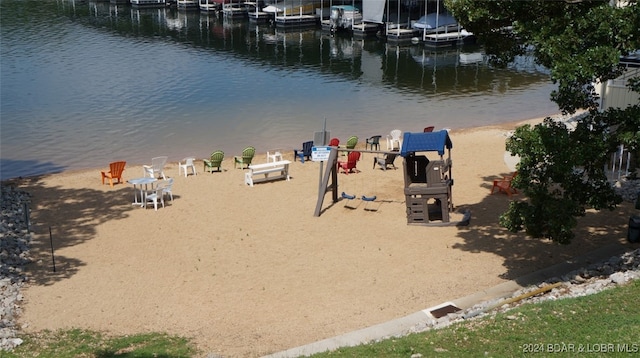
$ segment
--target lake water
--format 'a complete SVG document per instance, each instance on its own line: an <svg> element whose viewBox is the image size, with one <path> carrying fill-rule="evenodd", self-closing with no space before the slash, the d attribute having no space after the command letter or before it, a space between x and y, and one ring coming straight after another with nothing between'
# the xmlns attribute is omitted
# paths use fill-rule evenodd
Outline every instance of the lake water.
<svg viewBox="0 0 640 358"><path fill-rule="evenodd" d="M507 122L557 113L557 106L548 99L553 88L546 71L524 56L506 69L494 69L485 62L480 47L465 47L434 51L419 45L393 45L377 39L354 39L349 36L332 36L317 29L276 29L266 25L252 25L246 20L229 21L213 16L164 8L138 10L105 2L58 0L1 0L0 129L0 179L87 168L105 168L110 161L123 160L133 164L148 164L153 156L168 155L171 162L190 156L204 158L217 148L229 156L238 155L245 146L254 145L258 151L298 148L326 123L331 135L344 141L353 134L363 139L378 134L385 135L396 128L406 131L421 131L426 126L455 129Z"/></svg>

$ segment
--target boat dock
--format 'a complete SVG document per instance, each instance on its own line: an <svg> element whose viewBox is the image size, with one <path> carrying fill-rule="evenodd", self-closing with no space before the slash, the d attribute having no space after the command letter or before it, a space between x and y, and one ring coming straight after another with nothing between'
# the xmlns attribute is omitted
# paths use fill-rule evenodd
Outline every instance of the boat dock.
<svg viewBox="0 0 640 358"><path fill-rule="evenodd" d="M131 6L134 8L147 8L162 7L166 7L167 4L165 0L130 0Z"/></svg>
<svg viewBox="0 0 640 358"><path fill-rule="evenodd" d="M464 42L469 40L473 36L465 30L460 31L441 33L425 34L422 40L427 47L443 47L463 44Z"/></svg>
<svg viewBox="0 0 640 358"><path fill-rule="evenodd" d="M275 23L276 27L282 28L305 27L309 27L316 26L319 21L319 17L316 15L291 15L287 16L275 16Z"/></svg>
<svg viewBox="0 0 640 358"><path fill-rule="evenodd" d="M411 42L415 44L422 43L426 47L434 48L461 45L474 40L473 35L456 25L456 29L449 26L435 29L431 27L427 28L426 21L423 29L413 25L417 23L422 24L421 19L408 21L399 17L396 21L384 23L382 17L377 21L362 21L362 16L351 18L352 13L344 11L340 14L344 17L331 18L329 14L352 7L350 6L333 6L329 8L323 8L317 4L305 4L301 6L280 6L270 5L261 9L258 1L228 0L107 0L112 4L129 4L135 8L168 6L170 2L177 5L178 10L185 10L198 9L203 13L211 15L220 15L226 19L248 19L251 24L266 24L280 28L308 28L316 26L327 32L338 31L349 33L355 38L359 39L376 36L392 44ZM354 8L351 12L359 10Z"/></svg>
<svg viewBox="0 0 640 358"><path fill-rule="evenodd" d="M381 24L367 22L363 22L359 24L354 24L352 27L352 32L355 37L361 38L371 36L375 36L376 34L381 28Z"/></svg>
<svg viewBox="0 0 640 358"><path fill-rule="evenodd" d="M220 10L220 4L218 3L213 0L199 0L199 8L201 12L206 13L211 13L211 14L215 13Z"/></svg>
<svg viewBox="0 0 640 358"><path fill-rule="evenodd" d="M248 11L248 16L251 23L262 24L268 23L268 22L274 18L274 14L261 11L250 11L249 13Z"/></svg>
<svg viewBox="0 0 640 358"><path fill-rule="evenodd" d="M386 37L387 41L395 43L399 42L412 41L413 39L418 37L419 33L417 30L408 28L401 28L396 26L394 29L391 25L387 28Z"/></svg>
<svg viewBox="0 0 640 358"><path fill-rule="evenodd" d="M248 13L248 9L244 4L234 3L227 3L222 6L222 12L224 17L229 18L238 19L247 17Z"/></svg>

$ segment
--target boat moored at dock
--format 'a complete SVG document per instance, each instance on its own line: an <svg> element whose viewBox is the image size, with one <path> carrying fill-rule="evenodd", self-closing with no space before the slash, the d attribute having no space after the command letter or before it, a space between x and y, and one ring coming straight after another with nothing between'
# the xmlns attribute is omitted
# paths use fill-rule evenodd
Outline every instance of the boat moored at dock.
<svg viewBox="0 0 640 358"><path fill-rule="evenodd" d="M328 30L333 32L343 30L351 31L354 25L361 24L363 21L363 15L357 7L349 5L336 5L331 7L330 10L329 20L322 20L323 30Z"/></svg>

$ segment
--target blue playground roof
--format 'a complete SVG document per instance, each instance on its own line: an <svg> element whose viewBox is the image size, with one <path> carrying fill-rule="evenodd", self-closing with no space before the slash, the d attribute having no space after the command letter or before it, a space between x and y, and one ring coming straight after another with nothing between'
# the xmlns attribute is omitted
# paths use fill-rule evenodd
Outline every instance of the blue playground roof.
<svg viewBox="0 0 640 358"><path fill-rule="evenodd" d="M400 154L401 156L405 157L412 152L420 152L437 151L440 156L444 155L446 149L452 149L452 144L447 130L441 130L436 132L418 133L405 132L404 134L402 146Z"/></svg>

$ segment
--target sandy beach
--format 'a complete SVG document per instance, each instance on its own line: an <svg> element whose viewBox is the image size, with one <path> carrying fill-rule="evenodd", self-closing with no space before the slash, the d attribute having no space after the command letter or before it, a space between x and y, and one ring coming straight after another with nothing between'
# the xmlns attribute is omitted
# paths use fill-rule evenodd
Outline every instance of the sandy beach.
<svg viewBox="0 0 640 358"><path fill-rule="evenodd" d="M165 173L174 178L173 199L157 210L132 205L134 193L131 184L101 185L100 173L109 163L96 163L96 169L47 175L21 180L19 186L32 194L31 220L34 237L32 253L38 260L27 269L32 281L24 291L25 299L20 323L24 331L78 327L119 335L155 331L163 331L192 338L202 352L231 357L255 357L287 349L394 319L522 276L612 243L625 243L626 225L633 206L626 202L614 212L589 213L580 220L575 241L567 247L509 232L498 225L498 217L507 207L510 199L502 193L491 194L492 180L510 172L504 161L504 142L517 123L451 131L455 211L471 210L471 225L431 227L407 224L401 157L396 160L397 171L372 168L374 154L364 152L355 174L339 174L339 191L378 197L374 203L359 202L357 209L346 209L344 200L332 204L330 194L326 194L321 216L313 216L318 194L319 162L293 162L293 151L285 151L285 159L291 160L290 181L281 180L248 186L243 181L246 170L234 169L233 156L241 153L226 153L221 173L204 173L201 158L197 158L197 176L178 176L177 158L170 158ZM127 163L124 180L142 177L142 164ZM51 255L49 228L52 234L55 257L55 272ZM264 152L255 156L254 163L267 162ZM348 133L336 135L346 142ZM539 118L519 123L538 123ZM364 137L358 146L364 148Z"/></svg>

